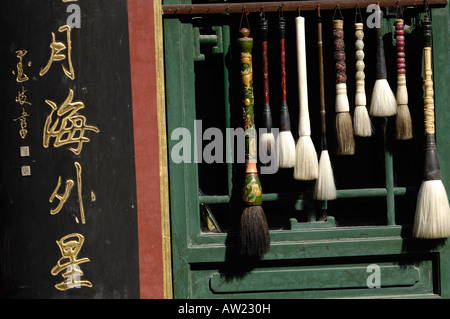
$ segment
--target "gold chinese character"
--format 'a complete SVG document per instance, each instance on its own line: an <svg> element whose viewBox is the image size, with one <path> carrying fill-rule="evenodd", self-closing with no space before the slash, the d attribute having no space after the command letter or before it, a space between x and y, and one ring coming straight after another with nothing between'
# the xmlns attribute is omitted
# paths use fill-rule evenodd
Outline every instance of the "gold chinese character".
<svg viewBox="0 0 450 319"><path fill-rule="evenodd" d="M75 182L71 179L66 180L66 185L65 190L63 194L58 194L58 192L61 187L61 176L59 176L57 185L55 189L49 199L49 202L52 204L55 198L60 201L58 205L54 209L50 209L50 214L53 215L59 213L62 208L69 197L73 186ZM85 218L84 207L82 197L82 180L81 176L82 170L80 163L76 162L74 164L76 168L77 174L77 186L79 203L81 220L84 225L86 222Z"/></svg>
<svg viewBox="0 0 450 319"><path fill-rule="evenodd" d="M40 77L47 73L51 66L54 61L61 61L66 59L66 55L60 52L67 49L67 58L69 66L68 70L63 64L62 67L64 72L71 80L75 79L75 74L74 69L72 63L71 52L72 48L71 43L71 29L68 25L64 25L58 28L58 32L66 32L67 40L67 45L62 42L57 42L55 39L55 34L56 33L52 32L52 43L50 44L51 52L50 58L46 66L40 70Z"/></svg>
<svg viewBox="0 0 450 319"><path fill-rule="evenodd" d="M29 80L29 78L24 72L23 64L23 60L24 56L29 52L26 50L19 50L17 51L16 52L17 55L16 55L19 60L16 67L17 68L17 72L16 81L19 82L23 82ZM31 66L31 61L29 61L28 66ZM15 70L11 73L16 74Z"/></svg>
<svg viewBox="0 0 450 319"><path fill-rule="evenodd" d="M29 115L25 110L23 107L23 111L21 116L13 120L14 121L20 120L21 124L21 128L19 132L20 135L22 139L25 139L26 135L27 135L28 131L26 128L27 126L26 117L30 116Z"/></svg>
<svg viewBox="0 0 450 319"><path fill-rule="evenodd" d="M85 239L82 234L74 233L65 236L56 241L59 247L62 257L58 260L57 265L52 268L51 273L54 276L58 275L61 271L66 270L62 275L65 280L62 282L55 285L55 288L62 291L82 286L89 287L93 286L91 282L86 280L80 280L80 277L84 274L80 269L78 265L86 262L90 262L90 259L85 257L78 260L78 255L84 243Z"/></svg>
<svg viewBox="0 0 450 319"><path fill-rule="evenodd" d="M31 105L31 103L27 101L27 96L24 94L27 92L22 85L22 91L18 91L18 95L15 100L17 102L21 105L25 104L26 103L30 105Z"/></svg>
<svg viewBox="0 0 450 319"><path fill-rule="evenodd" d="M51 136L55 138L53 146L55 147L59 147L63 145L74 143L78 144L77 148L69 147L69 150L78 155L80 154L83 144L91 140L83 135L87 129L98 133L99 129L95 126L90 125L86 125L86 118L76 112L84 108L84 103L80 101L76 102L72 102L74 93L72 89L70 89L68 97L58 109L57 104L50 100L45 100L46 103L51 106L52 110L47 118L44 126L43 141L43 147L48 148ZM52 124L52 117L56 110L58 118Z"/></svg>
<svg viewBox="0 0 450 319"><path fill-rule="evenodd" d="M67 200L70 194L72 188L74 184L74 181L70 179L66 181L66 185L64 193L61 195L57 193L60 188L61 184L61 176L59 176L58 182L56 187L54 191L50 197L49 202L52 203L55 198L56 198L60 201L56 208L52 209L50 209L50 214L54 215L58 213L62 208L64 204Z"/></svg>

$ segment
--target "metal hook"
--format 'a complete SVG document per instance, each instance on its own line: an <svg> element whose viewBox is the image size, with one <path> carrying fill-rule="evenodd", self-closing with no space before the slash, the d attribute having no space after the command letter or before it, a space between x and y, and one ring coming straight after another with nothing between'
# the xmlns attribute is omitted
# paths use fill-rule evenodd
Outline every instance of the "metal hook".
<svg viewBox="0 0 450 319"><path fill-rule="evenodd" d="M278 12L279 12L279 16L280 20L282 18L284 18L282 8L283 7L282 3L279 7Z"/></svg>
<svg viewBox="0 0 450 319"><path fill-rule="evenodd" d="M363 19L360 7L358 3L356 3L355 8L355 25L357 22L357 17L359 16L361 20L362 24L363 23Z"/></svg>
<svg viewBox="0 0 450 319"><path fill-rule="evenodd" d="M425 14L428 16L429 20L431 16L430 13L429 5L428 0L424 0L425 12Z"/></svg>
<svg viewBox="0 0 450 319"><path fill-rule="evenodd" d="M265 19L264 7L261 7L260 10L260 17L262 20L266 20Z"/></svg>
<svg viewBox="0 0 450 319"><path fill-rule="evenodd" d="M338 3L335 8L333 16L333 20L335 19L335 15L337 10L338 10L341 17L341 20L344 20L342 13L340 9L339 4Z"/></svg>
<svg viewBox="0 0 450 319"><path fill-rule="evenodd" d="M403 19L403 9L400 5L399 0L397 0L396 5L396 19L399 19L399 13L400 11L401 19Z"/></svg>
<svg viewBox="0 0 450 319"><path fill-rule="evenodd" d="M248 19L248 13L249 15L248 10L247 12L245 5L242 9L242 12L240 21L239 30L243 29L242 28L242 22L244 14L245 14L246 18L247 26L248 30L250 30L250 27Z"/></svg>

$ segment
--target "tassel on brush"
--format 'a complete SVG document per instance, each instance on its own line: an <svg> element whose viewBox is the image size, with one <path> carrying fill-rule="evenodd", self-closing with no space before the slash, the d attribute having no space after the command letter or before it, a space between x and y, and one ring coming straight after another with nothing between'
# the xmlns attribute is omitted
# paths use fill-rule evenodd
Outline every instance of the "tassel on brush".
<svg viewBox="0 0 450 319"><path fill-rule="evenodd" d="M381 24L383 13L378 5L374 14L378 14L379 16L380 25L376 27L376 38L377 44L376 61L376 79L372 93L370 108L370 115L376 117L386 117L395 115L397 112L397 103L396 98L393 93L387 80L387 74L385 57L384 46L382 36L382 24Z"/></svg>
<svg viewBox="0 0 450 319"><path fill-rule="evenodd" d="M280 34L281 60L281 99L280 122L280 130L278 138L278 148L279 168L293 168L295 165L296 154L295 153L295 142L291 131L289 109L288 109L286 89L286 72L285 49L285 19L280 16L278 27Z"/></svg>
<svg viewBox="0 0 450 319"><path fill-rule="evenodd" d="M240 233L241 253L242 255L251 257L255 256L259 257L264 255L269 251L270 241L267 222L265 218L261 217L265 215L262 206L249 206L243 210L240 223L241 225Z"/></svg>
<svg viewBox="0 0 450 319"><path fill-rule="evenodd" d="M356 40L355 44L356 52L355 57L357 61L356 64L356 89L355 98L354 123L354 133L356 136L367 137L372 135L372 124L366 106L365 81L365 75L364 71L365 67L364 58L364 46L363 37L364 39L363 23L355 23L355 34Z"/></svg>
<svg viewBox="0 0 450 319"><path fill-rule="evenodd" d="M441 174L436 146L434 108L434 95L431 62L432 58L431 45L431 39L432 27L428 15L426 15L423 24L422 23L425 43L423 51L424 61L424 97L425 151L424 179L420 188L417 200L413 232L414 237L418 238L429 239L446 238L450 236L450 208L446 191L441 179Z"/></svg>
<svg viewBox="0 0 450 319"><path fill-rule="evenodd" d="M296 161L294 169L294 178L298 180L315 180L318 176L318 159L314 144L311 138L311 134L308 104L306 55L305 40L305 21L304 17L296 17L295 21L296 25L297 47L297 56L298 78L300 110L299 113L299 138L296 147Z"/></svg>
<svg viewBox="0 0 450 319"><path fill-rule="evenodd" d="M347 93L347 82L345 58L345 46L343 38L344 37L343 20L333 20L334 50L335 48L334 56L336 63L336 94L335 105L336 115L335 124L338 147L337 154L340 155L353 155L355 151L355 145L352 118L349 111L349 103Z"/></svg>
<svg viewBox="0 0 450 319"><path fill-rule="evenodd" d="M269 229L262 206L262 190L257 170L256 131L254 121L254 99L253 86L252 57L253 39L248 37L250 32L249 30L244 28L240 30L242 36L239 40L241 51L241 73L244 91L243 104L243 109L244 129L246 133L245 150L246 163L245 172L245 180L243 192L243 201L246 207L244 209L241 216L240 233L239 235L241 247L241 253L248 256L255 256L260 257L269 251L270 245Z"/></svg>
<svg viewBox="0 0 450 319"><path fill-rule="evenodd" d="M408 106L408 95L406 83L405 42L403 19L397 19L395 27L396 29L397 65L397 89L396 96L398 108L397 107L396 124L396 139L401 140L407 140L412 138L412 123L410 113Z"/></svg>
<svg viewBox="0 0 450 319"><path fill-rule="evenodd" d="M319 64L320 96L321 119L322 137L322 149L319 160L318 175L315 185L314 194L314 198L318 200L333 200L337 198L336 191L335 180L327 145L326 130L326 112L325 105L324 82L323 59L322 25L321 21L320 10L319 8L318 21L318 54Z"/></svg>

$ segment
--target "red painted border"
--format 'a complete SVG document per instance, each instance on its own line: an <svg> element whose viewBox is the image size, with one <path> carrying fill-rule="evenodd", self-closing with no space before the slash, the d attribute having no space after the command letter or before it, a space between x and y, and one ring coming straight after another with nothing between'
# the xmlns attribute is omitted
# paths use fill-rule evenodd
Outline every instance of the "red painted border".
<svg viewBox="0 0 450 319"><path fill-rule="evenodd" d="M155 54L155 37L153 0L128 0L128 11L132 92L135 152L137 199L139 243L140 289L141 298L164 298L161 214L159 161L159 144L157 114Z"/></svg>

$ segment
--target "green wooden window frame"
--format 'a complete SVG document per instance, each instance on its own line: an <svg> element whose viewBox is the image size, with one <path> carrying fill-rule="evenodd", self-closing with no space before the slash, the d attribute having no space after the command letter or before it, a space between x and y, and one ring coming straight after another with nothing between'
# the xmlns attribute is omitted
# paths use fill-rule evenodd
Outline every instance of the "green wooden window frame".
<svg viewBox="0 0 450 319"><path fill-rule="evenodd" d="M171 132L178 127L187 128L194 138L196 113L195 61L203 59L199 49L203 43L212 44L222 57L221 64L227 71L227 61L224 52L230 43L230 26L225 23L214 29L212 36L203 36L188 17L164 17L165 68L169 164L170 202L174 284L174 298L212 296L206 287L220 278L210 272L225 267L231 258L228 252L230 234L223 232L218 233L201 231L200 205L227 204L230 200L233 184L232 178L233 172L232 164L226 164L227 178L227 194L211 195L199 195L199 169L196 163L173 163L170 159L170 151L177 142L171 139ZM263 280L269 276L266 272L281 270L282 261L288 266L300 260L335 259L348 264L354 263L355 267L363 263L377 262L388 268L405 260L413 263L422 262L429 274L438 267L438 275L429 282L410 291L401 287L390 292L379 290L348 292L347 296L383 296L388 294L450 297L449 254L444 241L418 241L411 238L409 229L411 225L396 224L395 201L397 197L417 192L418 188L400 187L394 186L393 154L385 147L384 152L384 164L385 184L381 187L338 190L338 199L365 197L386 199L386 225L351 226L335 227L332 217L326 222L317 222L316 209L307 209L307 222L291 221L291 229L271 230L271 251L259 261L255 261L253 273ZM432 9L434 42L433 47L437 142L443 179L448 191L450 176L450 148L446 147L450 141L448 133L450 114L446 109L449 93L447 86L449 82L448 62L449 54L449 8ZM265 203L288 199L294 201L297 210L306 210L310 203L303 192L281 193L263 193L263 199ZM216 296L250 297L269 289L270 283L243 291L244 282L229 285ZM267 297L310 297L333 296L333 294L307 293L288 289L283 292L261 294ZM230 127L231 106L226 102L222 111L226 127ZM229 100L229 76L226 70L223 76L225 102ZM324 201L319 208L326 209L328 204ZM297 271L291 270L294 277L301 275ZM165 1L166 5L174 1ZM392 277L397 277L394 270Z"/></svg>

